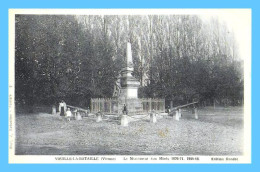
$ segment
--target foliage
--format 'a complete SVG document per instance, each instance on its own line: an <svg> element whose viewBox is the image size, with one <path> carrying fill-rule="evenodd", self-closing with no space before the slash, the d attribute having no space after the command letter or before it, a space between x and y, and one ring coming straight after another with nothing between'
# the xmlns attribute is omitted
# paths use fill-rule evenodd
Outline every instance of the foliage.
<svg viewBox="0 0 260 172"><path fill-rule="evenodd" d="M134 75L139 79L142 85L139 92L141 96L166 98L167 104L171 99L176 104L190 101L197 99L208 101L222 101L226 100L231 101L234 105L243 98L243 63L238 53L234 36L227 26L214 19L210 21L203 21L197 16L190 15L150 16L96 16L46 15L16 15L15 61L16 103L29 105L40 104L53 104L63 99L71 105L89 106L90 97L111 97L113 92L113 86L119 71L124 64L125 58L126 42L130 41L132 45L133 57L135 69Z"/></svg>

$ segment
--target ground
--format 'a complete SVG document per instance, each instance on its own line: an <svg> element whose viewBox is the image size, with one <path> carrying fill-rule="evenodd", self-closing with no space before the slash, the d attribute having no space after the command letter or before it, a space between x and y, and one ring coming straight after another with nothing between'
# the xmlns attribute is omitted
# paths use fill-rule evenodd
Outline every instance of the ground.
<svg viewBox="0 0 260 172"><path fill-rule="evenodd" d="M199 120L194 119L194 115L189 111L185 111L180 121L176 121L174 117L168 116L158 119L157 123L150 123L148 118L137 121L131 122L128 127L123 127L119 125L120 121L106 117L102 122L97 123L94 116L85 118L80 121L73 120L68 123L64 118L46 113L24 114L16 114L16 154L19 155L243 155L243 109L239 107L221 108L206 107L199 109Z"/></svg>

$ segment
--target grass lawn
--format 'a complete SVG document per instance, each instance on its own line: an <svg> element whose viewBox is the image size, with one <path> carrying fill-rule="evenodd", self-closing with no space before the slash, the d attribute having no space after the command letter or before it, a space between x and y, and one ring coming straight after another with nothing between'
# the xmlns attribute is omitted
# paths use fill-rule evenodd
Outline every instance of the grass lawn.
<svg viewBox="0 0 260 172"><path fill-rule="evenodd" d="M46 113L25 114L21 113L16 115L16 154L19 155L243 155L243 108L239 107L223 108L216 108L208 107L199 110L199 119L196 121L190 111L184 111L181 120L176 122L175 117L168 116L158 119L157 123L150 123L148 118L137 121L131 122L128 127L123 127L119 125L119 121L107 117L100 123L96 122L94 116L85 118L80 121L73 120L68 123L64 118Z"/></svg>

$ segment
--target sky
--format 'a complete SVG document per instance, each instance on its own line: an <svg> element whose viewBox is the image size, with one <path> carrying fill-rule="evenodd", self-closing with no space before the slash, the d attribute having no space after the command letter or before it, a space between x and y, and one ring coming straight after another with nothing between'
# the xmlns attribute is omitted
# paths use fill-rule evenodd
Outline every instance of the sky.
<svg viewBox="0 0 260 172"><path fill-rule="evenodd" d="M226 24L230 30L234 32L235 38L238 44L239 50L240 58L244 60L247 58L251 58L251 10L247 9L222 9L224 10L217 9L213 9L211 10L206 10L201 13L201 18L205 20L210 20L213 16L214 18L218 18L220 22L222 22L226 23Z"/></svg>

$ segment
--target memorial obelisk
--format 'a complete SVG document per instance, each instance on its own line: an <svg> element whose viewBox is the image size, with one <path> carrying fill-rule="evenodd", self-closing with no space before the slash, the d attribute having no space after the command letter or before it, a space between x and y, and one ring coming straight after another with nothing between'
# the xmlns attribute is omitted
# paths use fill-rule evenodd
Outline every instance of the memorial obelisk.
<svg viewBox="0 0 260 172"><path fill-rule="evenodd" d="M138 99L138 89L140 85L140 83L132 74L134 70L132 54L131 48L131 44L129 43L127 43L126 58L126 65L121 69L120 86L121 84L120 92L118 96L119 106L119 110L122 109L123 105L126 104L129 112L135 112L139 109L143 107L140 106L142 106L139 100Z"/></svg>

